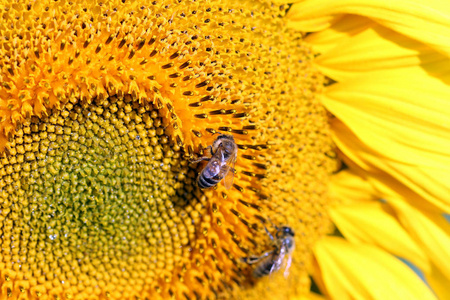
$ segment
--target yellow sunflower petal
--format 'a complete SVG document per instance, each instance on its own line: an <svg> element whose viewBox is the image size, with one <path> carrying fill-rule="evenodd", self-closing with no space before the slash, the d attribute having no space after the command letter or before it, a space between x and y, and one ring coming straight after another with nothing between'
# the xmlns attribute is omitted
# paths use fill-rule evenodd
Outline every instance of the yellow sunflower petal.
<svg viewBox="0 0 450 300"><path fill-rule="evenodd" d="M289 12L290 26L299 30L306 31L313 29L311 25L327 17L343 14L352 14L366 16L385 26L405 35L429 45L439 51L448 55L450 54L450 7L446 1L435 0L431 1L409 0L390 1L368 0L361 1L357 0L307 0L294 5Z"/></svg>
<svg viewBox="0 0 450 300"><path fill-rule="evenodd" d="M375 186L380 193L380 197L393 194L400 194L405 196L409 202L423 209L437 211L441 212L450 210L450 206L446 197L448 186L445 181L446 175L445 169L439 172L435 169L429 172L425 169L416 166L390 160L383 158L382 154L371 149L364 145L342 122L334 120L332 126L337 147L342 151L342 158L346 163L354 168L359 168L364 172L371 184Z"/></svg>
<svg viewBox="0 0 450 300"><path fill-rule="evenodd" d="M292 1L286 0L273 0L272 2L277 5L281 5L288 4L292 3ZM284 10L284 7L283 8Z"/></svg>
<svg viewBox="0 0 450 300"><path fill-rule="evenodd" d="M341 44L347 44L348 39L366 29L374 24L374 22L368 18L354 15L345 15L330 26L325 29L320 31L314 32L306 36L305 41L311 44L314 50L318 53L324 54L333 49L338 49Z"/></svg>
<svg viewBox="0 0 450 300"><path fill-rule="evenodd" d="M397 213L403 225L415 239L419 242L430 258L441 272L450 280L450 224L442 215L418 210L406 204L405 202L397 200L393 201L391 199L390 203Z"/></svg>
<svg viewBox="0 0 450 300"><path fill-rule="evenodd" d="M330 193L333 200L338 201L338 203L350 204L368 201L373 201L379 199L374 195L372 194L373 190L372 186L365 180L359 175L353 172L348 170L344 170L336 174L332 177L332 181L330 187Z"/></svg>
<svg viewBox="0 0 450 300"><path fill-rule="evenodd" d="M318 294L314 293L310 293L308 294L300 297L294 298L291 299L293 300L297 300L295 299L302 300L325 300L326 298Z"/></svg>
<svg viewBox="0 0 450 300"><path fill-rule="evenodd" d="M323 281L329 294L334 299L344 300L349 299L380 299L384 300L393 299L418 299L422 300L427 299L436 299L433 293L417 275L403 263L394 257L375 247L367 245L354 245L349 243L342 239L329 237L324 239L317 243L314 252L320 271L323 276Z"/></svg>
<svg viewBox="0 0 450 300"><path fill-rule="evenodd" d="M400 73L381 74L359 78L335 85L328 89L323 102L327 109L345 123L367 146L380 152L380 154L393 160L407 163L440 168L446 168L450 163L450 130L450 120L448 116L450 112L450 87L436 78L420 76L410 76Z"/></svg>
<svg viewBox="0 0 450 300"><path fill-rule="evenodd" d="M446 277L445 276L433 263L432 265L432 270L430 274L426 274L425 277L427 281L432 288L434 292L435 292L439 299L450 299L450 291L449 287L450 285L450 279Z"/></svg>
<svg viewBox="0 0 450 300"><path fill-rule="evenodd" d="M339 20L345 15L342 14L334 16L328 15L319 17L312 19L307 20L303 20L302 25L301 31L306 32L315 32L324 30L330 27L335 23L339 21Z"/></svg>
<svg viewBox="0 0 450 300"><path fill-rule="evenodd" d="M436 53L436 51L420 42L409 38L383 26L375 24L369 28L349 37L329 51L319 56L315 62L326 75L337 81L341 81L352 77L364 75L369 72L373 72L398 69L419 66L427 69L427 71L433 74L441 74L450 71L450 60L444 55ZM331 28L326 31L331 32L329 36L336 36L336 39L343 34ZM357 23L351 21L349 22L358 24L361 28L365 28L366 24ZM314 37L310 37L312 43L314 44ZM344 19L355 18L355 15ZM338 23L347 23L342 20ZM354 29L356 31L358 27Z"/></svg>
<svg viewBox="0 0 450 300"><path fill-rule="evenodd" d="M370 165L377 169L381 169L395 177L413 190L422 189L424 197L435 197L437 202L441 202L448 208L447 196L450 192L450 188L444 175L450 167L450 133L448 129L450 125L450 119L448 115L450 111L450 104L446 99L450 99L450 88L438 79L431 77L414 76L408 77L400 72L394 72L384 76L373 76L361 78L334 85L328 90L323 102L329 111L340 119L333 122L334 138L340 149L356 163L367 170ZM347 126L339 125L340 120Z"/></svg>
<svg viewBox="0 0 450 300"><path fill-rule="evenodd" d="M337 206L331 209L330 214L334 222L349 242L357 244L363 243L375 245L395 255L409 260L422 270L428 273L430 272L430 267L428 259L426 255L409 235L407 231L401 226L387 205L380 202L374 202L370 203L362 203L351 205Z"/></svg>

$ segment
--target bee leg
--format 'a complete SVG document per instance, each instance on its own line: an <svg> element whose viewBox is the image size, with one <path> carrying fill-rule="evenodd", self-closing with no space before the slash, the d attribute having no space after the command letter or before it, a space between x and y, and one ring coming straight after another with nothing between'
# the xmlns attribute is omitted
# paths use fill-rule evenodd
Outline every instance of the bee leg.
<svg viewBox="0 0 450 300"><path fill-rule="evenodd" d="M191 162L189 163L197 163L204 160L209 161L211 158L207 156L204 156L197 159L189 161ZM212 152L212 147L211 145L206 148L205 149L210 152L211 156L214 155L213 150Z"/></svg>
<svg viewBox="0 0 450 300"><path fill-rule="evenodd" d="M275 242L275 240L273 236L264 225L264 228L266 232L269 236L271 240Z"/></svg>
<svg viewBox="0 0 450 300"><path fill-rule="evenodd" d="M270 218L271 217L267 217L268 220L274 228L278 231L280 231L280 228L273 223Z"/></svg>
<svg viewBox="0 0 450 300"><path fill-rule="evenodd" d="M211 145L210 145L205 149L209 150L210 154L213 155L214 155L214 153Z"/></svg>
<svg viewBox="0 0 450 300"><path fill-rule="evenodd" d="M200 157L200 158L195 160L191 160L190 163L197 163L204 160L208 161L212 158L208 157Z"/></svg>
<svg viewBox="0 0 450 300"><path fill-rule="evenodd" d="M258 262L262 257L252 256L248 257L245 257L241 258L241 261L250 265L250 264L254 264Z"/></svg>

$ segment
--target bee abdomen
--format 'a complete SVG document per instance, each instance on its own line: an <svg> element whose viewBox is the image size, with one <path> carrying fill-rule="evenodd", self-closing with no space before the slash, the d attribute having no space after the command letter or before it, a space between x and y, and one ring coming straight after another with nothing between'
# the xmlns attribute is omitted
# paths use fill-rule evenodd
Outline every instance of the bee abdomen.
<svg viewBox="0 0 450 300"><path fill-rule="evenodd" d="M205 189L205 188L209 188L214 186L217 185L220 180L220 179L217 180L213 178L205 178L207 177L203 176L203 173L201 173L198 178L197 182L199 187Z"/></svg>
<svg viewBox="0 0 450 300"><path fill-rule="evenodd" d="M253 276L256 278L260 278L269 275L274 263L273 261L269 261L261 263L255 270L254 269Z"/></svg>

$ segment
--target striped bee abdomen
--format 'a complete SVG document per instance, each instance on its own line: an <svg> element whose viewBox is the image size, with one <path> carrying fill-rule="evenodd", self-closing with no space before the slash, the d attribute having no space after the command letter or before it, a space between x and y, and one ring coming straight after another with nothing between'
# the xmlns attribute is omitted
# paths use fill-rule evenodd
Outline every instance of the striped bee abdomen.
<svg viewBox="0 0 450 300"><path fill-rule="evenodd" d="M201 188L209 188L214 186L218 184L219 181L220 183L221 178L216 178L214 177L210 178L206 178L208 177L204 176L204 172L201 172L198 178L198 186Z"/></svg>
<svg viewBox="0 0 450 300"><path fill-rule="evenodd" d="M253 275L256 278L260 278L269 275L275 263L271 257L267 257L264 261L259 264L254 270Z"/></svg>

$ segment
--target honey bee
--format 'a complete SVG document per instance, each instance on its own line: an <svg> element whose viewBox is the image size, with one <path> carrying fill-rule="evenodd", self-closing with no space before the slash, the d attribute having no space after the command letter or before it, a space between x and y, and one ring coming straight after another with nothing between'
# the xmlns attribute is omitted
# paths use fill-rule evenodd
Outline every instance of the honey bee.
<svg viewBox="0 0 450 300"><path fill-rule="evenodd" d="M200 188L210 188L218 184L224 178L224 185L227 190L231 188L234 176L234 168L237 157L237 146L232 135L220 134L212 145L207 148L211 152L211 157L205 156L193 161L193 164L207 159L208 163L200 173L197 179L197 183Z"/></svg>
<svg viewBox="0 0 450 300"><path fill-rule="evenodd" d="M287 278L292 259L292 253L295 247L294 232L290 227L284 226L280 228L276 227L277 231L275 239L265 227L265 229L274 244L274 249L265 253L258 257L253 256L249 257L245 257L240 260L248 264L256 264L256 265L253 271L253 277L260 278L271 274L281 269L284 262L286 265L284 275Z"/></svg>

